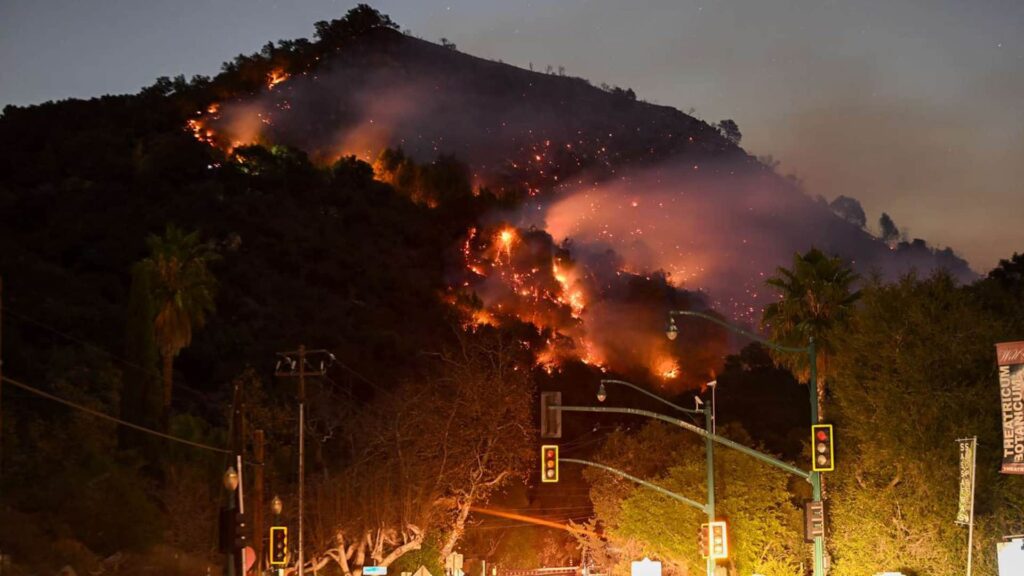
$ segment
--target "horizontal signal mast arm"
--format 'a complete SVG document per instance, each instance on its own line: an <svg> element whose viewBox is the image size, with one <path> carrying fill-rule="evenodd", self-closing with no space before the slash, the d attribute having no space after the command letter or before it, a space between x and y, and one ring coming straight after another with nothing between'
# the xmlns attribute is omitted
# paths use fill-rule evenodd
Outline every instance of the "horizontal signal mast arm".
<svg viewBox="0 0 1024 576"><path fill-rule="evenodd" d="M620 407L561 406L549 406L550 410L578 412L612 413L638 415L664 421L681 427L713 441L746 454L801 478L810 481L812 474L783 461L718 435L710 433L699 427L685 421L646 410Z"/></svg>

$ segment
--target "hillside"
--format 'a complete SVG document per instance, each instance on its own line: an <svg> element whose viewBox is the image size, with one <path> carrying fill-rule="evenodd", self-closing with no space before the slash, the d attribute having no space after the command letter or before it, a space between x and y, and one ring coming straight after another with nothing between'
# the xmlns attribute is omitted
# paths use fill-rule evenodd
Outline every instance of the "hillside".
<svg viewBox="0 0 1024 576"><path fill-rule="evenodd" d="M228 63L216 78L160 79L137 94L5 108L0 119L0 264L4 292L4 373L111 414L136 417L125 400L134 378L151 379L159 367L138 357L131 306L133 266L148 255L147 239L173 225L196 233L219 256L209 267L218 284L215 309L175 360L168 430L201 442L224 445L234 382L252 386L278 469L293 470L292 384L271 379L277 352L302 344L330 350L338 360L311 389L311 468L327 478L356 459L347 443L353 414L402 387L416 385L440 353L466 334L500 334L523 345L541 387L564 389L568 401L590 401L599 373L620 374L670 395L692 390L722 367L723 356L735 346L719 329L688 331L672 349L662 332L667 308L706 308L754 324L767 298L763 277L813 245L841 255L865 273L877 270L888 276L947 267L961 280L974 277L963 260L918 242L889 245L833 213L828 205L763 165L711 125L675 109L642 102L628 89L594 87L587 80L525 70L407 36L375 12L358 9L341 19L317 24L317 40L283 41ZM19 557L47 561L51 541L101 556L166 540L191 553L209 555L211 517L194 518L180 500L201 499L223 469L221 458L167 450L157 474L150 454L123 450L113 429L5 386L4 444L0 540ZM183 461L189 464L181 493L167 495L167 478ZM790 437L778 432L778 451L796 452ZM803 394L784 374L772 374L792 395ZM292 477L268 475L287 496ZM591 431L590 424L566 424L567 436Z"/></svg>

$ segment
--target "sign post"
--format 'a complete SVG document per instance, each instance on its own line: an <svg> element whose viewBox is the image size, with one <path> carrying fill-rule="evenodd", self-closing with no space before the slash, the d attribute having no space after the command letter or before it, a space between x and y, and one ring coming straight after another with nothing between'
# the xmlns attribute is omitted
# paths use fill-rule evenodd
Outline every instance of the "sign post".
<svg viewBox="0 0 1024 576"><path fill-rule="evenodd" d="M967 566L966 575L971 576L972 570L974 511L974 497L975 489L977 437L958 439L960 458L960 483L958 510L956 523L968 525Z"/></svg>

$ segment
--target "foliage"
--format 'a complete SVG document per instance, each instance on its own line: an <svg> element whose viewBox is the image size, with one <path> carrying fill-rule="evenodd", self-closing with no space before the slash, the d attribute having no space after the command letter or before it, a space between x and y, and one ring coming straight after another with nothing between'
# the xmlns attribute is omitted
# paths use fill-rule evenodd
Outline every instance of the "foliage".
<svg viewBox="0 0 1024 576"><path fill-rule="evenodd" d="M785 576L800 574L799 565L806 552L800 542L800 513L788 489L789 478L785 473L738 452L719 448L715 452L716 474L716 517L728 520L730 528L730 567L742 574L753 573ZM591 483L596 516L604 526L608 545L630 553L611 555L613 574L628 574L630 560L643 556L659 559L685 574L702 574L705 568L698 549L698 528L708 519L702 512L655 492L598 470L588 470L585 475ZM612 434L598 456L600 462L608 464L698 501L706 499L706 477L703 442L691 434L674 430L655 422L632 436L619 432ZM722 434L749 445L754 444L740 427L719 430Z"/></svg>
<svg viewBox="0 0 1024 576"><path fill-rule="evenodd" d="M900 237L900 233L893 220L888 214L883 212L879 220L880 236L883 241L891 245L898 241Z"/></svg>
<svg viewBox="0 0 1024 576"><path fill-rule="evenodd" d="M911 574L950 575L962 573L966 530L952 523L956 515L959 466L955 438L979 436L975 566L978 574L994 574L994 543L1003 534L1019 533L1022 529L1024 486L1018 479L997 474L1001 446L993 343L1012 337L1005 321L972 296L972 289L958 287L948 276L940 274L928 279L908 277L893 285L870 283L852 318L852 329L844 333L836 353L833 375L839 469L830 476L831 545L836 576L854 575L883 568Z"/></svg>
<svg viewBox="0 0 1024 576"><path fill-rule="evenodd" d="M828 373L829 359L836 349L836 336L847 324L855 302L860 294L851 288L859 277L839 257L828 256L816 248L794 256L792 269L777 268L777 276L768 279L767 283L779 292L779 300L765 307L762 323L768 328L772 340L780 344L796 348L804 348L813 339L817 350L818 366L819 417L823 417L822 406L826 391L824 378ZM808 356L802 353L777 352L773 350L773 355L779 363L805 378L809 373Z"/></svg>
<svg viewBox="0 0 1024 576"><path fill-rule="evenodd" d="M154 279L145 265L137 263L132 269L125 334L125 358L130 364L126 365L122 375L121 418L138 425L157 430L161 425L161 416L163 412L163 392L158 367L159 353L156 342L154 323L157 314L152 283ZM119 445L123 448L139 448L148 460L154 460L158 446L149 437L127 427L122 427L118 429Z"/></svg>
<svg viewBox="0 0 1024 576"><path fill-rule="evenodd" d="M721 133L723 137L735 145L739 144L742 138L742 135L736 122L730 119L723 119L716 126Z"/></svg>
<svg viewBox="0 0 1024 576"><path fill-rule="evenodd" d="M449 554L464 533L471 506L486 502L494 493L513 480L525 478L533 434L531 411L533 390L529 369L532 363L518 342L511 342L499 332L458 333L455 345L437 356L437 363L424 379L406 382L392 392L385 392L352 419L342 441L349 452L347 466L328 476L314 488L313 524L316 565L337 564L345 575L356 573L367 562L387 566L433 539L441 559Z"/></svg>
<svg viewBox="0 0 1024 576"><path fill-rule="evenodd" d="M140 274L149 275L148 284L152 291L151 299L157 311L153 319L153 332L163 363L163 406L165 411L170 408L173 382L172 367L173 358L184 348L191 344L193 329L201 328L206 320L206 315L214 310L214 296L217 284L208 266L217 257L209 246L199 242L198 232L187 233L172 225L168 225L163 236L150 235L146 242L150 250L150 255L140 263Z"/></svg>
<svg viewBox="0 0 1024 576"><path fill-rule="evenodd" d="M833 212L843 219L860 228L866 227L866 216L860 203L857 199L841 195L833 200L829 205Z"/></svg>

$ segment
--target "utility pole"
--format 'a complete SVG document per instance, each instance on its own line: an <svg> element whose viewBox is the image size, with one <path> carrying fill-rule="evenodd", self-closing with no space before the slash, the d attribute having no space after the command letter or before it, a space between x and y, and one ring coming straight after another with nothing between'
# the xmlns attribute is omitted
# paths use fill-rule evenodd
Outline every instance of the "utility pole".
<svg viewBox="0 0 1024 576"><path fill-rule="evenodd" d="M265 439L263 430L254 430L254 457L256 466L254 467L253 500L252 514L253 522L253 546L255 553L255 566L257 574L262 574L264 562L263 531L264 489L265 447L264 443Z"/></svg>
<svg viewBox="0 0 1024 576"><path fill-rule="evenodd" d="M310 355L323 355L333 361L334 355L325 350L307 350L304 345L300 345L299 350L279 353L280 358L275 375L279 377L298 377L299 444L298 481L298 537L297 570L298 576L304 576L304 539L303 535L304 503L304 430L305 376L322 376L326 374L324 362L321 361L319 370L307 370L306 358ZM297 357L297 361L293 360L292 356ZM282 368L289 368L285 372Z"/></svg>

